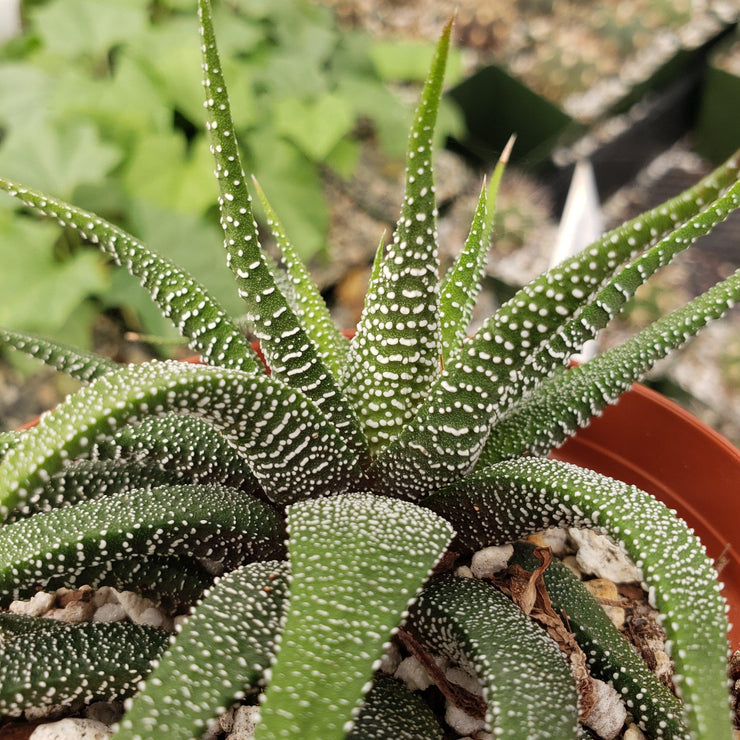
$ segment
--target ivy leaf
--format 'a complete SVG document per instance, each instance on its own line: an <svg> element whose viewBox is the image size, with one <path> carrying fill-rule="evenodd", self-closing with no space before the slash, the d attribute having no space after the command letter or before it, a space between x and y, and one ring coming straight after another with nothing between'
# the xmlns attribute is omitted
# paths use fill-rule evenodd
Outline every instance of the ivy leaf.
<svg viewBox="0 0 740 740"><path fill-rule="evenodd" d="M342 139L352 130L354 123L352 108L344 99L336 95L331 94L309 101L294 97L285 98L276 106L275 119L277 130L296 144L310 159L322 161Z"/></svg>
<svg viewBox="0 0 740 740"><path fill-rule="evenodd" d="M194 216L202 213L215 204L218 191L212 185L204 186L209 180L208 176L212 168L208 144L204 136L196 136L192 142L186 142L184 135L178 131L140 136L126 162L122 177L125 188L131 196L148 204L158 205L169 210Z"/></svg>
<svg viewBox="0 0 740 740"><path fill-rule="evenodd" d="M18 179L33 184L44 191L57 193L63 198L69 198L76 187L82 184L97 183L121 160L122 152L116 146L103 142L94 126L88 123L74 123L68 126L52 126L47 121L38 126L14 129L7 136L0 151L0 170L5 178Z"/></svg>
<svg viewBox="0 0 740 740"><path fill-rule="evenodd" d="M32 23L43 44L43 48L51 54L68 59L83 57L96 61L104 57L113 46L124 43L142 34L145 30L147 21L146 10L148 3L144 0L58 0L36 8L31 17Z"/></svg>
<svg viewBox="0 0 740 740"><path fill-rule="evenodd" d="M54 255L54 242L60 230L54 225L36 223L28 219L13 218L11 213L0 209L0 262L3 266L0 275L0 324L30 331L59 331L89 295L105 292L109 282L103 259L92 251L81 251L64 261L57 260ZM60 281L66 286L64 290L59 290ZM41 304L46 308L43 312L38 311Z"/></svg>

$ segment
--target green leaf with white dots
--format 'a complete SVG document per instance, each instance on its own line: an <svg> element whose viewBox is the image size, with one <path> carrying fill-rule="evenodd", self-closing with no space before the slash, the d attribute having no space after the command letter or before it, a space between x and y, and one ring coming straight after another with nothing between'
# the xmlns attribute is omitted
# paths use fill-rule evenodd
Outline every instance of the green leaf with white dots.
<svg viewBox="0 0 740 740"><path fill-rule="evenodd" d="M477 295L480 290L491 238L498 188L514 142L513 136L505 148L492 174L491 181L487 188L483 186L469 234L462 251L446 274L441 284L439 306L443 364L448 362L451 356L459 351L466 335Z"/></svg>
<svg viewBox="0 0 740 740"><path fill-rule="evenodd" d="M441 353L438 310L439 266L436 221L437 214L432 165L433 132L440 100L451 32L451 21L445 28L439 42L412 126L408 144L406 186L403 204L392 242L388 247L377 279L371 286L357 331L352 343L345 380L345 392L357 409L372 450L382 449L398 436L406 423L412 418L432 381L439 374Z"/></svg>
<svg viewBox="0 0 740 740"><path fill-rule="evenodd" d="M255 188L263 206L271 232L280 251L283 265L291 285L295 305L294 310L296 314L303 317L305 331L314 343L320 356L335 378L339 378L346 364L349 347L348 340L338 330L331 316L327 306L308 270L298 256L283 227L258 182L254 179Z"/></svg>
<svg viewBox="0 0 740 740"><path fill-rule="evenodd" d="M105 585L118 560L143 559L152 556L185 555L222 562L225 567L232 567L250 559L271 554L282 544L282 521L272 509L248 494L220 486L183 485L126 491L46 512L3 526L0 530L0 604L8 605L13 599L31 595L39 588L49 588Z"/></svg>
<svg viewBox="0 0 740 740"><path fill-rule="evenodd" d="M204 84L206 95L207 124L220 194L219 205L228 264L236 279L239 295L245 301L247 321L252 325L271 372L275 377L304 392L342 433L348 446L361 457L367 457L367 445L354 411L340 391L338 381L324 363L314 344L277 284L261 246L236 139L226 87L218 55L209 0L198 0L203 57Z"/></svg>
<svg viewBox="0 0 740 740"><path fill-rule="evenodd" d="M415 630L431 650L456 662L479 678L487 706L486 721L488 728L498 738L541 740L576 737L578 730L578 695L570 667L554 641L493 585L475 579L444 577L430 583L423 591L413 609L410 621Z"/></svg>
<svg viewBox="0 0 740 740"><path fill-rule="evenodd" d="M27 709L35 708L48 709L56 705L70 706L77 702L110 701L122 699L135 691L139 681L148 674L154 661L159 657L167 645L169 633L146 626L124 623L96 623L72 624L56 620L0 613L0 716L19 717Z"/></svg>
<svg viewBox="0 0 740 740"><path fill-rule="evenodd" d="M288 547L291 572L290 605L282 635L280 650L265 697L257 736L262 740L283 737L300 737L304 740L342 738L350 729L370 682L375 665L406 610L446 548L452 536L452 528L438 516L427 517L425 510L408 503L364 493L352 493L293 504L288 510Z"/></svg>
<svg viewBox="0 0 740 740"><path fill-rule="evenodd" d="M442 740L443 731L430 707L421 696L409 690L403 683L383 674L377 674L373 681L373 686L366 696L361 710L352 730L346 735L346 740Z"/></svg>
<svg viewBox="0 0 740 740"><path fill-rule="evenodd" d="M33 357L82 382L88 382L99 376L118 368L117 363L98 355L61 344L57 342L29 334L0 327L0 346L7 346Z"/></svg>
<svg viewBox="0 0 740 740"><path fill-rule="evenodd" d="M616 402L621 394L627 390L661 359L696 334L711 321L724 315L732 305L740 301L740 270L673 313L659 320L622 344L601 354L584 364L560 373L537 387L505 415L493 428L478 462L478 466L485 466L527 451L543 455L585 426L608 405Z"/></svg>
<svg viewBox="0 0 740 740"><path fill-rule="evenodd" d="M599 603L572 571L557 559L553 559L543 573L544 581L554 612L565 615L568 626L586 656L591 674L603 681L611 683L620 693L629 711L641 729L648 732L651 737L659 737L668 740L691 740L683 721L683 706L674 694L659 680L616 627ZM527 543L517 543L508 564L516 564L531 572L542 565L534 553L534 546Z"/></svg>
<svg viewBox="0 0 740 740"><path fill-rule="evenodd" d="M740 204L740 180L702 210L623 269L603 288L571 319L534 353L528 360L516 393L521 395L543 378L549 377L555 369L567 364L574 352L578 351L615 317L641 286L657 271L671 262L674 257L727 218Z"/></svg>
<svg viewBox="0 0 740 740"><path fill-rule="evenodd" d="M267 376L249 374L235 370L168 361L132 365L101 377L81 389L24 434L0 465L0 515L6 518L10 510L42 489L47 478L87 451L97 441L109 439L118 427L138 421L146 415L188 414L205 420L219 430L248 463L267 496L276 501L285 501L323 492L342 490L357 476L356 462L336 430L298 390L289 388Z"/></svg>
<svg viewBox="0 0 740 740"><path fill-rule="evenodd" d="M401 436L378 457L368 472L368 479L375 490L416 500L470 472L482 450L490 425L520 397L530 360L583 306L593 299L623 263L685 222L737 181L740 156L724 165L692 189L607 234L593 245L542 275L520 290L490 318L442 373L413 421L407 425Z"/></svg>
<svg viewBox="0 0 740 740"><path fill-rule="evenodd" d="M54 219L62 225L78 232L81 238L96 245L141 282L162 311L188 340L190 348L199 353L205 362L245 370L255 370L261 367L248 343L216 300L193 278L168 260L149 250L134 237L98 216L29 188L23 187L0 177L0 188L32 209L35 214Z"/></svg>
<svg viewBox="0 0 740 740"><path fill-rule="evenodd" d="M9 450L11 450L16 445L20 437L21 433L16 431L9 431L5 432L0 432L0 463Z"/></svg>
<svg viewBox="0 0 740 740"><path fill-rule="evenodd" d="M550 526L586 527L615 538L640 570L652 603L662 612L675 667L675 681L686 710L687 726L696 738L732 738L727 699L727 619L716 572L703 547L681 519L644 491L570 464L545 459L523 458L493 465L447 487L427 499L424 504L452 522L462 543L472 548L508 543Z"/></svg>
<svg viewBox="0 0 740 740"><path fill-rule="evenodd" d="M248 690L260 687L277 649L277 640L285 610L288 585L287 564L273 561L251 563L229 573L217 581L196 607L131 704L114 735L114 740L132 740L161 732L170 740L188 740L202 735L208 721L227 709L230 704L243 697Z"/></svg>

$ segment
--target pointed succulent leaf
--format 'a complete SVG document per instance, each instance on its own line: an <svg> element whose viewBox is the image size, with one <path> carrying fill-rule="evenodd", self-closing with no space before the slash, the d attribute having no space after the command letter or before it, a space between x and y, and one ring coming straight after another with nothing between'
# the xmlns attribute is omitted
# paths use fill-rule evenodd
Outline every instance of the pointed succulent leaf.
<svg viewBox="0 0 740 740"><path fill-rule="evenodd" d="M282 544L282 521L272 509L248 494L219 486L182 485L133 490L34 515L27 519L5 525L0 531L0 604L8 605L13 599L33 594L37 588L104 584L109 567L100 571L99 582L80 581L81 575L88 577L101 566L121 560L180 554L223 562L225 567L237 565L251 558L272 553Z"/></svg>
<svg viewBox="0 0 740 740"><path fill-rule="evenodd" d="M579 351L586 341L595 337L635 294L638 288L642 285L658 270L670 263L675 256L692 245L700 237L707 234L740 206L740 180L706 207L619 272L605 287L529 359L520 388L532 387L539 379L552 375L553 369L568 362L573 353Z"/></svg>
<svg viewBox="0 0 740 740"><path fill-rule="evenodd" d="M425 516L425 510L410 504L365 493L354 493L296 503L288 509L288 548L291 573L290 605L281 639L281 647L265 696L258 736L261 740L300 736L303 740L341 738L350 730L377 663L406 610L446 548L453 532L442 518Z"/></svg>
<svg viewBox="0 0 740 740"><path fill-rule="evenodd" d="M661 682L613 623L596 599L570 569L558 560L554 558L542 574L554 612L565 615L568 626L586 656L591 674L603 681L611 683L617 689L637 724L651 736L674 740L691 740L683 719L683 706L676 696ZM534 547L526 543L517 543L509 563L519 565L529 571L533 571L542 564L534 554Z"/></svg>
<svg viewBox="0 0 740 740"><path fill-rule="evenodd" d="M346 740L442 740L443 731L429 705L418 695L408 689L403 683L383 674L378 674L373 681L373 687L366 696L361 710L352 730L346 735Z"/></svg>
<svg viewBox="0 0 740 740"><path fill-rule="evenodd" d="M8 431L4 432L0 432L0 463L7 453L10 450L17 444L21 433L16 431Z"/></svg>
<svg viewBox="0 0 740 740"><path fill-rule="evenodd" d="M314 405L297 390L289 388L267 376L249 374L234 370L167 361L132 365L99 378L73 395L24 434L0 465L0 515L6 519L10 510L40 490L47 479L75 458L86 453L96 442L110 438L117 428L151 414L181 413L203 418L219 430L246 460L268 496L275 501L293 499L321 492L340 490L356 477L355 460L333 426L323 418Z"/></svg>
<svg viewBox="0 0 740 740"><path fill-rule="evenodd" d="M277 640L286 605L288 581L287 564L273 561L251 563L229 573L217 581L196 607L131 704L114 735L114 740L134 740L164 730L169 740L188 740L202 735L208 722L251 689L261 686L277 649Z"/></svg>
<svg viewBox="0 0 740 740"><path fill-rule="evenodd" d="M486 229L487 221L487 190L485 184L482 188L468 237L461 253L446 276L440 288L439 317L441 330L442 356L443 363L448 362L450 357L459 351L466 334L483 274L487 252L490 242L490 232Z"/></svg>
<svg viewBox="0 0 740 740"><path fill-rule="evenodd" d="M220 193L219 204L227 254L227 262L236 279L239 295L245 301L247 319L252 324L270 370L275 377L304 392L342 433L347 444L355 453L364 456L367 446L355 413L338 388L338 381L322 360L314 344L278 286L261 247L235 134L226 87L218 55L209 0L199 0L200 27L202 40L204 83L206 94L207 125Z"/></svg>
<svg viewBox="0 0 740 740"><path fill-rule="evenodd" d="M7 522L12 522L45 511L113 493L139 488L149 488L170 483L189 482L156 466L137 461L117 459L95 460L82 459L77 460L49 479L46 483L9 515Z"/></svg>
<svg viewBox="0 0 740 740"><path fill-rule="evenodd" d="M126 426L119 430L110 442L103 442L93 450L93 457L124 458L154 464L190 482L215 483L251 491L256 490L256 481L232 445L212 426L201 418L171 414L159 417L146 417L136 426Z"/></svg>
<svg viewBox="0 0 740 740"><path fill-rule="evenodd" d="M491 181L487 188L484 183L468 237L462 251L446 275L440 287L440 300L439 305L443 363L447 363L452 355L459 350L466 335L476 298L480 290L491 238L498 188L515 139L513 136L506 145L492 174Z"/></svg>
<svg viewBox="0 0 740 740"><path fill-rule="evenodd" d="M495 587L480 580L455 577L444 577L433 581L424 589L412 611L411 623L423 642L433 651L454 661L478 677L483 687L483 696L487 704L486 723L495 736L515 740L578 737L578 695L570 667L554 641Z"/></svg>
<svg viewBox="0 0 740 740"><path fill-rule="evenodd" d="M345 389L349 399L359 412L371 449L378 450L393 440L416 411L430 384L439 372L441 354L438 315L438 277L439 265L436 222L437 214L432 165L432 140L443 82L452 24L451 20L441 36L412 126L408 145L405 195L399 221L381 267L377 283L367 297L361 320L351 346Z"/></svg>
<svg viewBox="0 0 740 740"><path fill-rule="evenodd" d="M99 355L74 348L43 338L22 332L0 328L0 346L7 346L33 357L82 382L87 382L99 376L118 368L118 364Z"/></svg>
<svg viewBox="0 0 740 740"><path fill-rule="evenodd" d="M139 681L149 673L152 664L164 650L169 638L168 633L145 626L126 623L96 623L72 624L56 620L0 613L0 717L18 717L29 708L48 709L56 705L71 706L74 702L110 701L119 700L134 692Z"/></svg>
<svg viewBox="0 0 740 740"><path fill-rule="evenodd" d="M740 270L679 309L657 321L621 345L605 352L582 365L560 373L536 388L506 414L492 430L477 464L482 467L527 451L544 455L567 439L626 391L661 359L700 331L707 323L724 315L731 306L740 301Z"/></svg>
<svg viewBox="0 0 740 740"><path fill-rule="evenodd" d="M259 370L261 366L246 340L217 301L193 278L173 263L148 249L134 237L96 215L59 200L0 178L0 188L19 200L39 215L49 217L78 232L81 238L96 245L141 282L163 313L189 341L189 346L203 358L204 362L249 371Z"/></svg>
<svg viewBox="0 0 740 740"><path fill-rule="evenodd" d="M688 727L694 737L732 738L727 705L727 619L716 572L702 545L681 519L644 491L571 464L536 458L519 458L483 469L429 497L424 503L454 524L461 542L472 548L508 543L550 526L588 527L616 539L639 568L652 603L664 616L663 624L672 650L677 688L684 703Z"/></svg>
<svg viewBox="0 0 740 740"><path fill-rule="evenodd" d="M368 472L368 482L377 491L418 499L470 472L481 452L490 424L516 401L524 386L525 368L530 359L602 286L634 254L653 243L702 210L703 204L736 183L740 160L738 156L690 190L609 233L579 254L555 267L523 288L489 319L442 373L416 416L399 438L380 455Z"/></svg>
<svg viewBox="0 0 740 740"><path fill-rule="evenodd" d="M346 364L349 347L349 342L338 330L312 276L298 256L281 223L256 179L253 178L257 194L261 201L273 236L282 256L282 262L292 287L296 305L295 313L302 317L306 332L315 345L324 363L330 370L334 378L339 378Z"/></svg>
<svg viewBox="0 0 740 740"><path fill-rule="evenodd" d="M147 417L139 424L126 426L119 430L112 439L102 441L92 447L89 459L76 460L51 478L12 512L8 521L28 516L33 513L133 488L150 488L158 485L183 483L218 484L254 493L260 489L244 460L213 427L201 419L185 416L168 415L161 417Z"/></svg>

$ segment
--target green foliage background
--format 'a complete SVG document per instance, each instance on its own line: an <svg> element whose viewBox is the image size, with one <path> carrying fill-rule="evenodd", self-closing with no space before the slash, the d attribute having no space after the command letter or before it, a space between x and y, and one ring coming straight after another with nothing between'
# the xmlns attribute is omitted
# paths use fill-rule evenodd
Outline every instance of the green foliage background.
<svg viewBox="0 0 740 740"><path fill-rule="evenodd" d="M231 312L242 311L229 275L222 270L221 240L200 93L200 60L193 0L48 0L24 5L25 33L0 47L0 173L100 213L198 276ZM388 157L402 157L410 112L385 83L421 79L433 49L426 45L377 43L358 33L339 32L329 11L301 0L233 0L217 6L217 23L234 115L247 167L256 173L303 258L324 254L329 212L321 189L321 169L327 167L350 178L359 152L358 121L370 121L374 138ZM149 300L123 271L112 271L98 253L87 249L56 227L27 221L5 198L0 205L0 324L56 336L84 345L90 345L90 322L100 308L123 306L128 324L159 335L171 333ZM441 137L458 126L450 107L442 118Z"/></svg>

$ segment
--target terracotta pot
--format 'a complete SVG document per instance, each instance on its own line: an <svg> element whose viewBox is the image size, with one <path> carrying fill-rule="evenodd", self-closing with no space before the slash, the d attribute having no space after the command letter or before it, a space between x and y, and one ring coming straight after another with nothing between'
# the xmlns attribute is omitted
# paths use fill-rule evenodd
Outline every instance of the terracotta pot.
<svg viewBox="0 0 740 740"><path fill-rule="evenodd" d="M730 605L730 620L735 626L729 635L733 649L740 649L740 450L712 429L663 396L637 384L632 390L550 456L589 468L647 490L679 514L702 540L710 556L717 561L725 587L724 594Z"/></svg>

